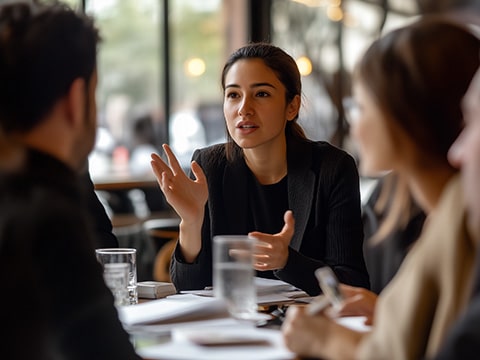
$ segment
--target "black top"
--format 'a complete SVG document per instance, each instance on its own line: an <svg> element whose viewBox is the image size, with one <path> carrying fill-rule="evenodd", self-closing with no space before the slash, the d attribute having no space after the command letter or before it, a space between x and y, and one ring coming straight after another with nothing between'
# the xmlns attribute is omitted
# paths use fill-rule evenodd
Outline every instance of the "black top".
<svg viewBox="0 0 480 360"><path fill-rule="evenodd" d="M93 230L85 202L85 193L77 175L63 163L45 154L32 150L27 153L24 170L15 174L0 174L0 272L2 289L0 322L5 329L0 350L0 359L138 359L127 333L123 330L113 303L113 297L103 280L101 267L95 258Z"/></svg>
<svg viewBox="0 0 480 360"><path fill-rule="evenodd" d="M379 242L374 244L370 241L371 237L376 233L384 220L386 215L386 211L379 213L374 209L385 183L386 178L381 178L377 183L369 199L364 207L362 216L364 223L365 242L364 251L365 259L370 278L371 290L378 294L386 287L396 274L406 256L414 243L420 235L426 218L425 214L415 202L412 202L409 211L409 220L403 228L392 231Z"/></svg>
<svg viewBox="0 0 480 360"><path fill-rule="evenodd" d="M273 271L277 278L292 284L312 295L320 294L320 289L313 271L322 266L331 266L341 281L347 284L369 288L369 281L363 257L363 228L361 218L361 213L358 171L353 158L344 151L324 142L289 140L287 144L287 163L288 169L287 186L288 208L292 210L295 218L295 232L289 247L289 256L285 268ZM202 248L195 262L191 264L185 263L178 248L174 253L171 264L171 272L172 280L178 290L199 289L212 285L212 239L214 235L229 234L246 234L252 230L248 215L254 213L248 200L248 178L249 170L242 156L232 162L227 162L224 145L221 144L195 151L193 158L202 168L208 180L209 199L206 205L204 221L202 229ZM279 219L273 220L283 225L283 211Z"/></svg>
<svg viewBox="0 0 480 360"><path fill-rule="evenodd" d="M275 184L263 185L259 183L253 174L249 170L248 191L248 225L248 232L255 231L272 234L280 232L284 225L283 215L288 208L287 176L279 182ZM274 271L256 271L256 276L275 279Z"/></svg>

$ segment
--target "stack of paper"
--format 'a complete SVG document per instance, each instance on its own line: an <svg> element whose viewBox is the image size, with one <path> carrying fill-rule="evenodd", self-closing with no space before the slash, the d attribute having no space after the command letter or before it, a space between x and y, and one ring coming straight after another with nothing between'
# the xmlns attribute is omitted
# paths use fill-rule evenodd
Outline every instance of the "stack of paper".
<svg viewBox="0 0 480 360"><path fill-rule="evenodd" d="M298 297L308 297L308 294L298 289L292 285L280 280L256 277L254 279L257 292L257 304L262 306L269 305L273 305L293 303ZM185 294L193 294L201 296L213 297L213 289L207 289L203 290L181 291Z"/></svg>
<svg viewBox="0 0 480 360"><path fill-rule="evenodd" d="M137 283L138 298L156 299L163 298L177 293L175 286L172 283L168 282L148 281L141 282Z"/></svg>
<svg viewBox="0 0 480 360"><path fill-rule="evenodd" d="M155 324L182 321L190 321L223 316L229 317L225 301L211 297L203 297L190 294L183 294L181 295L173 295L163 299L158 299L135 305L118 307L120 321L125 325L133 325L157 323Z"/></svg>

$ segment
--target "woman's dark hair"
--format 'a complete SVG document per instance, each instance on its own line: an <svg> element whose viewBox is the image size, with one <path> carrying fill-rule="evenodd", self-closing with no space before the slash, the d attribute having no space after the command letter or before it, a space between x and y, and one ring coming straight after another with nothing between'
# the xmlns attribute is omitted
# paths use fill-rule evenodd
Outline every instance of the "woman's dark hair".
<svg viewBox="0 0 480 360"><path fill-rule="evenodd" d="M461 101L479 65L480 40L467 29L444 18L434 15L425 17L414 23L391 32L371 45L356 67L354 77L363 84L388 120L387 125L394 128L401 128L419 148L422 154L419 160L427 164L434 161L449 166L447 156L448 150L463 128L463 120ZM402 222L399 217L410 204L402 204L402 199L408 199L406 184L399 179L392 204L389 231Z"/></svg>
<svg viewBox="0 0 480 360"><path fill-rule="evenodd" d="M222 90L225 90L225 78L229 70L238 60L247 59L261 59L276 75L280 81L285 86L286 92L286 104L290 103L296 95L301 96L302 92L301 77L296 63L294 59L282 49L268 43L252 43L238 49L231 54L224 66L221 77ZM298 113L297 117L287 123L285 131L287 137L293 137L303 139L307 139L302 128L298 123ZM231 137L227 130L227 140L226 147L227 159L232 160L236 155L240 153L240 149Z"/></svg>

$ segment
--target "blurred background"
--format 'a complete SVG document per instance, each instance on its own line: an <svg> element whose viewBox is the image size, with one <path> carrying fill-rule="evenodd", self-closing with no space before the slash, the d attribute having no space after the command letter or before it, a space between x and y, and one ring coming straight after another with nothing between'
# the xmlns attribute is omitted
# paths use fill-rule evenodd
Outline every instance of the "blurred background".
<svg viewBox="0 0 480 360"><path fill-rule="evenodd" d="M160 151L161 144L167 142L173 147L183 166L187 168L194 149L223 141L225 136L220 75L225 60L232 51L250 41L268 41L283 48L295 58L303 76L304 96L300 119L309 137L318 140L327 140L354 153L348 140L348 126L345 120L342 99L348 98L350 90L349 78L353 65L368 45L384 32L413 20L419 12L419 2L414 0L66 0L69 4L94 16L103 36L99 57L99 87L97 92L99 125L96 147L90 158L90 171L95 182L107 182L116 177L133 179L151 175L149 160L151 151Z"/></svg>

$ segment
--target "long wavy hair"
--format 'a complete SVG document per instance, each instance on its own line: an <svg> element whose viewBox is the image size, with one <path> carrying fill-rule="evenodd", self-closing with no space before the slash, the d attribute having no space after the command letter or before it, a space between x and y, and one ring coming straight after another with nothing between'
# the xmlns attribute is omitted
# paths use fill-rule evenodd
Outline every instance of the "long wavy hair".
<svg viewBox="0 0 480 360"><path fill-rule="evenodd" d="M443 17L433 16L426 16L414 23L389 33L372 44L357 65L354 72L354 81L361 81L385 116L386 123L393 133L394 128L401 128L412 140L420 150L420 160L426 165L432 161L436 161L452 168L448 162L447 153L450 147L461 131L464 125L461 105L461 101L479 65L480 40L466 28ZM380 212L388 209L388 213L380 228L373 238L374 241L382 238L399 226L405 225L409 217L410 202L412 198L405 179L397 175L392 184L387 184L385 192L379 197L376 210ZM391 136L394 143L397 137Z"/></svg>

